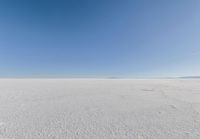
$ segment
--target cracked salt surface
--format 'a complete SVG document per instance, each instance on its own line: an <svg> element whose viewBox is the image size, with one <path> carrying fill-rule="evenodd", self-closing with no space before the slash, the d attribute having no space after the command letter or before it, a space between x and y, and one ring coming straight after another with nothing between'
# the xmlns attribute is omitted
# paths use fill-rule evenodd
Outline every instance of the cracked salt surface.
<svg viewBox="0 0 200 139"><path fill-rule="evenodd" d="M0 139L78 139L129 139L131 138L138 139L200 139L200 80L150 80L100 79L0 79Z"/></svg>

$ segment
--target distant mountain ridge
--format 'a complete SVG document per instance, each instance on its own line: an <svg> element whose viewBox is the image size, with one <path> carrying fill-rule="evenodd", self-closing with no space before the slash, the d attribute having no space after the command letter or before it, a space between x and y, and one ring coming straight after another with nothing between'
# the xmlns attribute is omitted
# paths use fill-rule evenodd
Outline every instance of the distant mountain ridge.
<svg viewBox="0 0 200 139"><path fill-rule="evenodd" d="M178 77L180 78L185 79L200 79L200 76L186 76L182 77Z"/></svg>

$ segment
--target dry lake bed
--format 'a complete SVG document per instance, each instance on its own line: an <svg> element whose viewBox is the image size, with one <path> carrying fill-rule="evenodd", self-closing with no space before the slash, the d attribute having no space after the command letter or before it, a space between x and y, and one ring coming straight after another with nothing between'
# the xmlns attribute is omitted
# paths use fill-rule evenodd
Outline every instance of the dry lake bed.
<svg viewBox="0 0 200 139"><path fill-rule="evenodd" d="M167 79L85 79L0 79L0 139L200 139L200 80Z"/></svg>

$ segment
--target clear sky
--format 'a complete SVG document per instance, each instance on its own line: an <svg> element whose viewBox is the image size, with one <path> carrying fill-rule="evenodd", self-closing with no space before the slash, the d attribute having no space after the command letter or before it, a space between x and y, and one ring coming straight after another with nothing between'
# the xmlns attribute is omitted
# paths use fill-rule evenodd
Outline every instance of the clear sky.
<svg viewBox="0 0 200 139"><path fill-rule="evenodd" d="M104 77L116 76L123 77L147 77L200 75L200 0L0 0L0 77L41 77L45 76L54 77L91 77L89 76Z"/></svg>

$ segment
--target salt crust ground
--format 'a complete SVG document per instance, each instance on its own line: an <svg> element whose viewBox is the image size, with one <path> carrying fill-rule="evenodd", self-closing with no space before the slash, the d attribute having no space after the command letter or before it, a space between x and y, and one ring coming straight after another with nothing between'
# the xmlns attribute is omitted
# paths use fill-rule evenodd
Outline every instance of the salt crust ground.
<svg viewBox="0 0 200 139"><path fill-rule="evenodd" d="M200 80L171 80L159 79L139 80L117 79L0 79L0 139L200 139Z"/></svg>

